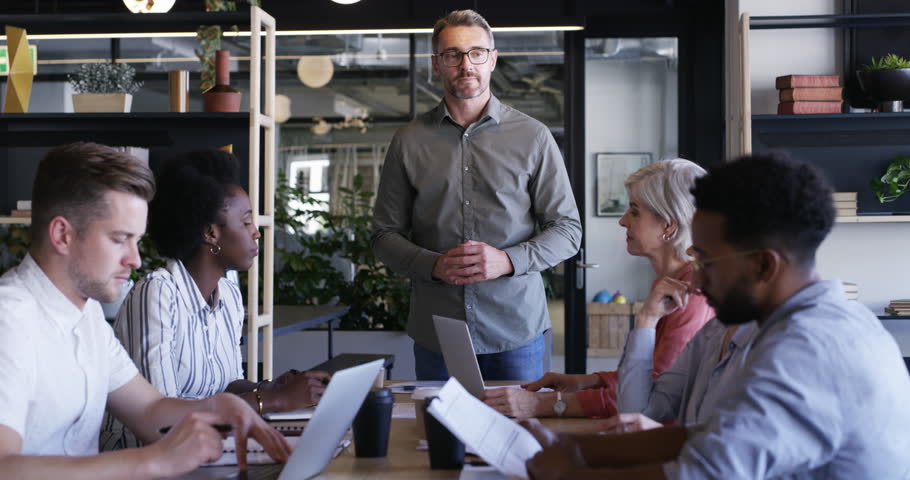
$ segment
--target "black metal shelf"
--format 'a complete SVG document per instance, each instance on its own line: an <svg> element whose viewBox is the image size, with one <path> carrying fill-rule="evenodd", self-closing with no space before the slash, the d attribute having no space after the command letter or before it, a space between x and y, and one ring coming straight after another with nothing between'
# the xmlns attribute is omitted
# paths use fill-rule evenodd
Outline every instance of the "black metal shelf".
<svg viewBox="0 0 910 480"><path fill-rule="evenodd" d="M904 315L880 315L877 317L881 320L910 320L910 316Z"/></svg>
<svg viewBox="0 0 910 480"><path fill-rule="evenodd" d="M904 121L910 120L910 112L880 113L882 112L870 112L868 113L849 113L827 114L787 114L783 115L771 114L757 114L752 116L753 122L757 121L766 122L772 121L789 122L799 122L808 123L820 121L841 121L846 122L858 119L874 119L877 121L885 120Z"/></svg>
<svg viewBox="0 0 910 480"><path fill-rule="evenodd" d="M12 15L0 16L0 25L9 25L26 28L29 35L44 34L89 34L112 33L145 33L185 31L194 32L201 25L235 25L248 30L250 23L250 14L248 9L234 12L195 12L148 14L117 13L103 14L82 14L48 15L44 14L28 15Z"/></svg>
<svg viewBox="0 0 910 480"><path fill-rule="evenodd" d="M48 147L75 141L91 141L108 144L147 147L168 147L179 143L177 139L190 129L198 130L203 134L210 134L214 131L232 131L235 135L249 128L249 113L201 113L140 112L136 113L33 113L0 115L0 145L7 147Z"/></svg>
<svg viewBox="0 0 910 480"><path fill-rule="evenodd" d="M903 197L892 203L882 204L876 199L869 185L871 179L881 175L895 156L910 154L910 112L898 113L856 113L809 115L753 115L752 120L752 148L754 152L785 151L796 158L813 164L823 170L838 191L857 192L858 209L861 214L893 214L901 212L910 212L910 197Z"/></svg>
<svg viewBox="0 0 910 480"><path fill-rule="evenodd" d="M40 121L51 120L56 121L65 120L82 121L91 119L96 120L156 120L160 119L184 121L213 120L225 120L248 119L250 114L246 112L222 113L198 112L175 113L171 112L139 112L117 113L69 113L56 112L52 113L8 113L0 114L0 122Z"/></svg>
<svg viewBox="0 0 910 480"><path fill-rule="evenodd" d="M807 15L785 16L758 16L750 17L750 23L749 28L753 30L780 29L827 28L877 28L910 26L910 14L853 14L851 15Z"/></svg>

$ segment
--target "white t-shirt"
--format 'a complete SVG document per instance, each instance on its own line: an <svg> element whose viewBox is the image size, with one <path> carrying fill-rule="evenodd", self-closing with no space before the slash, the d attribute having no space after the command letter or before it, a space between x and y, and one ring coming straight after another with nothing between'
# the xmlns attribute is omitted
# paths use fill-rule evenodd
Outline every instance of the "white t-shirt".
<svg viewBox="0 0 910 480"><path fill-rule="evenodd" d="M0 423L18 432L22 439L22 454L82 456L97 454L99 432L108 394L121 387L138 375L137 369L105 320L99 302L90 299L81 311L59 291L29 254L19 266L0 277L0 407Z"/></svg>

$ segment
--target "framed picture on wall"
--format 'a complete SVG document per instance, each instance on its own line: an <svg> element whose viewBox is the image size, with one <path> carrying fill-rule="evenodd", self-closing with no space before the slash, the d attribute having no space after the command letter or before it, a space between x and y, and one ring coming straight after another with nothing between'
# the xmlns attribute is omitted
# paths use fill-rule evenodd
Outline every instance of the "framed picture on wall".
<svg viewBox="0 0 910 480"><path fill-rule="evenodd" d="M651 152L630 152L626 153L595 153L596 189L596 216L622 216L629 206L629 199L624 184L627 177L639 169L651 163Z"/></svg>

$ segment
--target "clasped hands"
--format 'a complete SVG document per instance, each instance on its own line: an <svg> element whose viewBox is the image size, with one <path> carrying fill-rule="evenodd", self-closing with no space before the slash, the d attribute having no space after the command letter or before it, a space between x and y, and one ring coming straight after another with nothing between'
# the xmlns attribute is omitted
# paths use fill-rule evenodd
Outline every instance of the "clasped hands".
<svg viewBox="0 0 910 480"><path fill-rule="evenodd" d="M432 273L432 277L452 285L464 285L494 279L514 272L514 268L508 255L503 251L482 242L469 240L447 251L437 258Z"/></svg>

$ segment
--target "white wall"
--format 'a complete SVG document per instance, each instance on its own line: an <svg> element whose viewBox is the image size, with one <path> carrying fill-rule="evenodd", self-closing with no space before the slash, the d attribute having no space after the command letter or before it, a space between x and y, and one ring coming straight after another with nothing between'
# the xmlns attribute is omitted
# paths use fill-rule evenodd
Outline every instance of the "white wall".
<svg viewBox="0 0 910 480"><path fill-rule="evenodd" d="M818 267L822 276L858 283L860 290L860 301L879 315L891 299L910 298L910 254L907 247L910 236L910 224L837 224L820 249L818 256ZM790 30L751 30L750 56L753 114L775 113L778 100L773 81L776 76L795 73L816 74L840 74L843 70L840 60L842 42L837 29L794 29ZM739 0L739 13L748 12L751 16L828 14L840 13L841 0ZM910 321L889 321L884 324L898 341L905 355L910 356ZM728 7L735 8L737 2L729 2Z"/></svg>
<svg viewBox="0 0 910 480"><path fill-rule="evenodd" d="M675 157L677 123L667 126L665 120L677 118L677 105L675 101L661 102L665 84L676 85L676 75L667 76L663 67L658 64L642 64L617 61L587 61L585 74L586 178L585 202L586 206L586 262L599 264L600 268L587 270L587 290L588 302L600 290L621 291L631 301L644 299L655 276L647 261L639 257L632 257L626 252L625 229L618 224L619 217L595 217L595 154L599 152L652 152L654 162L664 156ZM667 143L674 146L672 151L662 150ZM660 124L669 135L664 138Z"/></svg>

